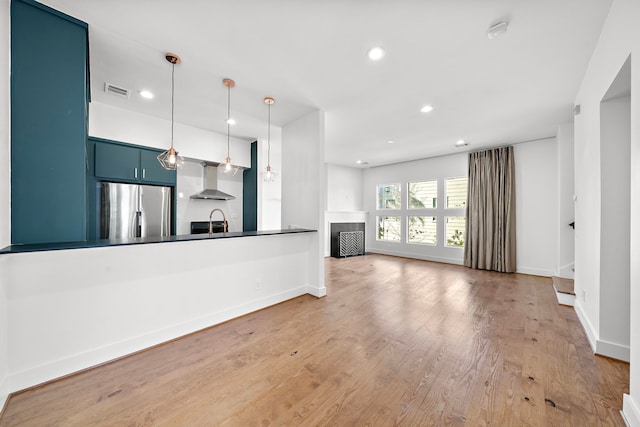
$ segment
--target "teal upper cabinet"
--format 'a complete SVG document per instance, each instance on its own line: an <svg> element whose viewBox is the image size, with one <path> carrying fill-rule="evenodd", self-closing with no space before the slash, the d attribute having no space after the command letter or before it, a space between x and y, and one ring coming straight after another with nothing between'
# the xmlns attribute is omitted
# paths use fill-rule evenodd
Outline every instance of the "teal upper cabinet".
<svg viewBox="0 0 640 427"><path fill-rule="evenodd" d="M95 142L95 177L101 180L106 180L124 182L135 182L164 185L176 185L176 172L165 170L157 160L157 155L162 151L148 148L94 138L90 138L90 142Z"/></svg>
<svg viewBox="0 0 640 427"><path fill-rule="evenodd" d="M166 183L164 184L175 185L176 183L176 176L177 174L175 170L165 170L160 164L157 157L162 151L149 149L141 149L140 154L140 162L142 173L141 177L143 181L149 182Z"/></svg>
<svg viewBox="0 0 640 427"><path fill-rule="evenodd" d="M11 238L12 244L18 244L81 241L86 239L85 213L86 201L85 144L87 133L88 70L87 65L88 38L86 24L31 0L11 0Z"/></svg>
<svg viewBox="0 0 640 427"><path fill-rule="evenodd" d="M138 149L127 146L116 144L98 142L95 146L95 176L98 178L128 181L138 180L139 176L140 162L140 155Z"/></svg>

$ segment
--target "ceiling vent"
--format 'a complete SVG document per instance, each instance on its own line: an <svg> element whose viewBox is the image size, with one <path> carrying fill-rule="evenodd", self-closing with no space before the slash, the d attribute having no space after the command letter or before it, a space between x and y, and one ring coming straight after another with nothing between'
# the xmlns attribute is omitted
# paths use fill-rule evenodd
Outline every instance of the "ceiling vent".
<svg viewBox="0 0 640 427"><path fill-rule="evenodd" d="M130 95L130 90L125 88L119 87L115 85L109 83L105 83L105 92L119 97L126 98L128 99Z"/></svg>

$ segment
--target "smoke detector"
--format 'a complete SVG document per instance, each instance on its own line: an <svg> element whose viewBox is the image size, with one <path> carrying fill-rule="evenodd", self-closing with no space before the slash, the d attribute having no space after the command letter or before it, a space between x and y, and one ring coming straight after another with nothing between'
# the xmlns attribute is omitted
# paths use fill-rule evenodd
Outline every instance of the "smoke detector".
<svg viewBox="0 0 640 427"><path fill-rule="evenodd" d="M493 39L498 37L507 32L509 24L507 21L500 21L490 27L487 32L487 35L489 39Z"/></svg>

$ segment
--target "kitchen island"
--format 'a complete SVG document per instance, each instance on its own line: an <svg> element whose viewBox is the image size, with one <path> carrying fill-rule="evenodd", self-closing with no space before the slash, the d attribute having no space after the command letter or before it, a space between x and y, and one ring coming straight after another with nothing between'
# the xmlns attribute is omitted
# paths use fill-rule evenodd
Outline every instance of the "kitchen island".
<svg viewBox="0 0 640 427"><path fill-rule="evenodd" d="M0 256L0 271L7 290L8 340L8 389L14 391L23 389L127 355L190 333L307 293L320 298L326 294L322 272L318 270L317 258L321 257L318 233L313 230L286 230L177 236L160 239L133 239L118 242L102 241L55 245L16 245L5 248Z"/></svg>

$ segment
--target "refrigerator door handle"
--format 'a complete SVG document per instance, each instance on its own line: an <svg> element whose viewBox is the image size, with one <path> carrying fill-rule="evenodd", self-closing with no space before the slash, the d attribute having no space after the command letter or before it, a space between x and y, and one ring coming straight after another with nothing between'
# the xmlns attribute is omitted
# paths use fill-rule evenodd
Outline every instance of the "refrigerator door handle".
<svg viewBox="0 0 640 427"><path fill-rule="evenodd" d="M135 214L135 226L134 224L135 230L135 237L142 237L142 226L141 222L142 212L140 211L136 211Z"/></svg>

